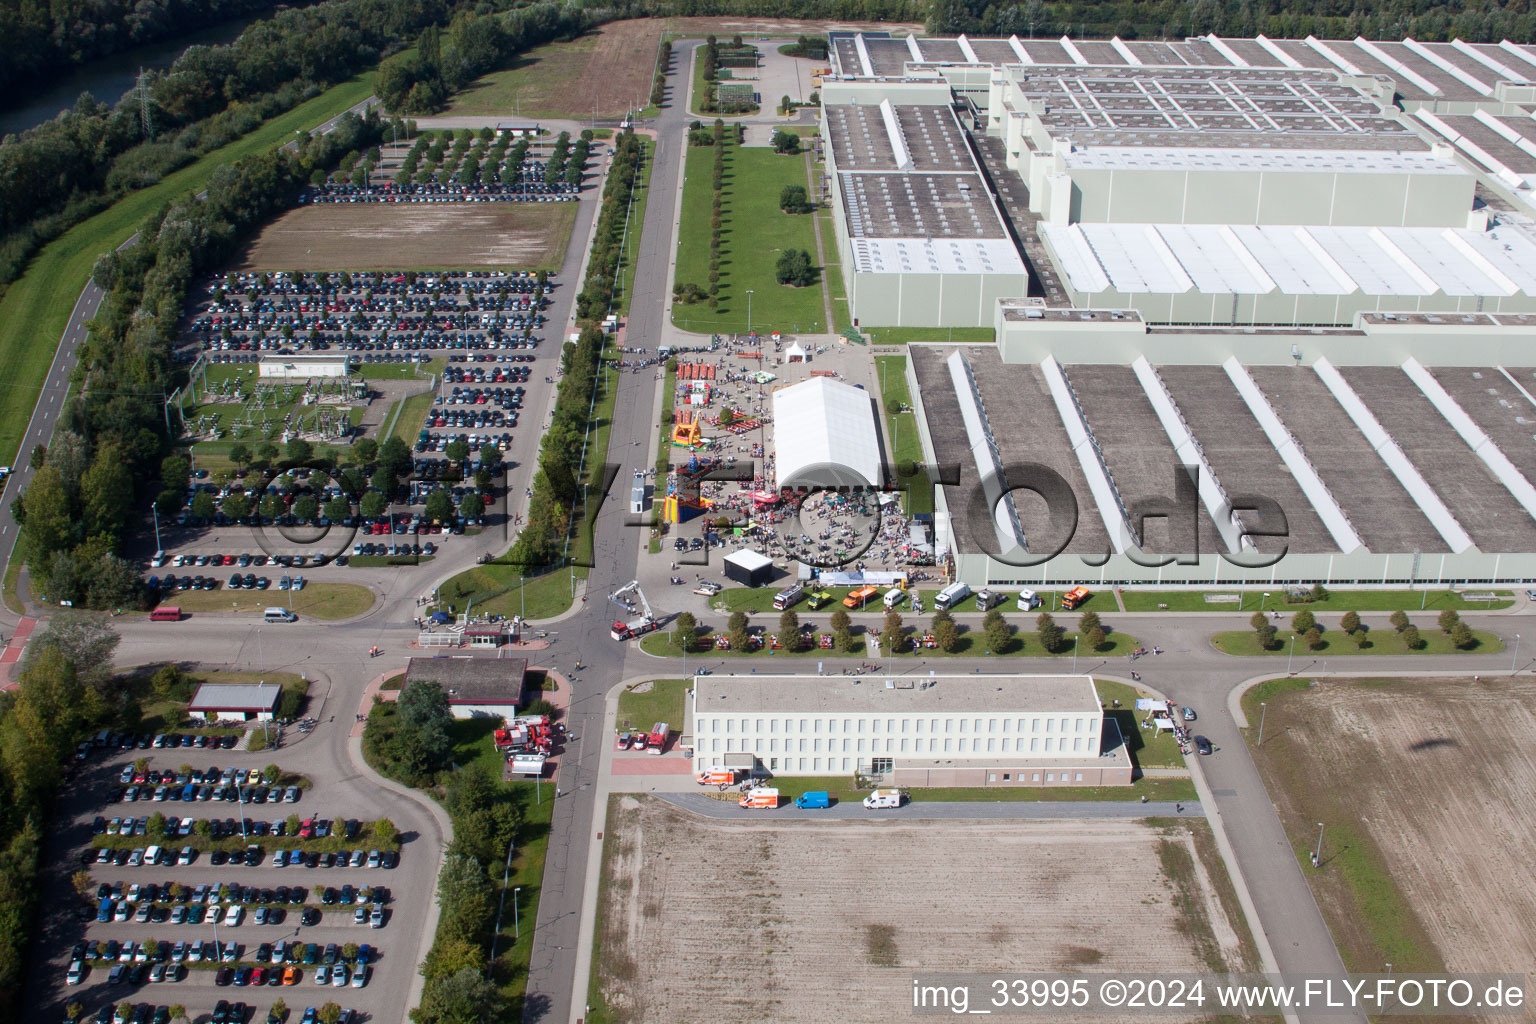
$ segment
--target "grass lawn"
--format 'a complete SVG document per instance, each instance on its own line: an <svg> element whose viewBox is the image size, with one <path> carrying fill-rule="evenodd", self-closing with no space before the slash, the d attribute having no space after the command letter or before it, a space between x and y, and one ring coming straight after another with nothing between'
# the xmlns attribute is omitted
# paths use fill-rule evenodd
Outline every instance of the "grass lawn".
<svg viewBox="0 0 1536 1024"><path fill-rule="evenodd" d="M534 48L513 58L512 67L485 75L467 85L452 97L444 113L448 116L493 115L525 119L592 116L591 108L579 109L573 87L583 74L598 40L597 35L585 35L569 41L559 41Z"/></svg>
<svg viewBox="0 0 1536 1024"><path fill-rule="evenodd" d="M397 437L413 449L423 427L426 414L433 404L434 394L431 390L411 396L402 400L397 411L391 413L395 418L388 435L378 439L381 443L391 437Z"/></svg>
<svg viewBox="0 0 1536 1024"><path fill-rule="evenodd" d="M641 139L642 152L640 163L640 186L635 192L629 219L626 243L623 252L618 286L615 290L616 312L622 316L628 316L632 291L639 255L639 246L648 199L654 149L654 143L648 139Z"/></svg>
<svg viewBox="0 0 1536 1024"><path fill-rule="evenodd" d="M994 328L892 327L871 326L866 324L859 328L875 344L896 345L917 342L926 342L990 344L996 340Z"/></svg>
<svg viewBox="0 0 1536 1024"><path fill-rule="evenodd" d="M362 379L389 380L404 380L425 379L440 373L447 364L446 358L440 357L425 363L407 363L359 364L355 370L355 376Z"/></svg>
<svg viewBox="0 0 1536 1024"><path fill-rule="evenodd" d="M1322 634L1322 645L1316 651L1307 649L1304 642L1297 642L1295 654L1306 657L1369 654L1497 654L1505 649L1505 643L1494 634L1481 630L1473 630L1473 645L1461 650L1452 645L1449 637L1430 621L1419 626L1422 645L1417 651L1408 649L1397 631L1390 628L1369 630L1369 639L1363 648L1353 638L1335 629ZM1292 641L1296 634L1289 630L1277 631L1275 648L1266 650L1259 647L1255 633L1251 630L1218 632L1212 639L1212 645L1220 652L1235 656L1289 656Z"/></svg>
<svg viewBox="0 0 1536 1024"><path fill-rule="evenodd" d="M756 106L735 114L703 113L703 103L712 94L719 82L708 81L704 78L703 67L705 47L701 46L695 50L695 60L692 78L692 91L690 96L689 111L702 119L711 121L717 118L730 119L755 115L761 110ZM723 77L732 69L722 68L722 81L730 82L734 79ZM752 80L740 80L754 86L754 91L762 92Z"/></svg>
<svg viewBox="0 0 1536 1024"><path fill-rule="evenodd" d="M167 598L164 603L177 606L187 613L258 613L268 607L291 607L297 615L326 620L350 618L370 610L375 602L375 596L369 588L358 584L326 582L311 582L296 593L273 590L263 591L183 591Z"/></svg>
<svg viewBox="0 0 1536 1024"><path fill-rule="evenodd" d="M684 723L685 697L690 681L683 679L663 679L635 685L652 687L647 692L637 693L634 687L625 690L619 697L617 720L619 729L649 729L656 721L666 721L675 735L681 735Z"/></svg>
<svg viewBox="0 0 1536 1024"><path fill-rule="evenodd" d="M748 290L752 291L750 317L754 331L820 331L823 312L821 288L778 285L774 267L782 249L804 249L815 259L815 225L811 215L789 215L779 210L778 199L784 185L807 185L803 158L777 155L770 149L726 145L719 292L715 309L706 302L672 305L672 321L678 328L701 333L746 333L748 326ZM708 287L713 155L713 147L693 147L686 154L684 191L675 281Z"/></svg>
<svg viewBox="0 0 1536 1024"><path fill-rule="evenodd" d="M887 403L893 399L909 410L896 414L885 411L886 428L897 469L899 485L906 488L903 501L908 514L932 513L934 504L932 488L926 468L915 416L911 410L911 399L905 374L906 360L904 356L876 356L877 371L882 384L881 409L887 411Z"/></svg>
<svg viewBox="0 0 1536 1024"><path fill-rule="evenodd" d="M523 615L534 620L550 618L569 609L572 597L571 570L563 569L520 581L521 566L490 563L467 570L440 586L439 595L449 608L462 611L472 601L477 610L506 616ZM585 570L577 566L577 578L585 578Z"/></svg>
<svg viewBox="0 0 1536 1024"><path fill-rule="evenodd" d="M604 499L600 490L621 373L605 362L597 384L599 391L593 411L589 441L585 460L586 502L576 510L571 556L577 566L591 566L593 559L593 535L596 514ZM627 485L620 473L613 481L613 500L621 500L621 489Z"/></svg>
<svg viewBox="0 0 1536 1024"><path fill-rule="evenodd" d="M1129 786L1099 787L1050 787L912 788L904 791L911 802L1058 802L1063 801L1138 802L1144 794L1149 800L1194 802L1198 799L1193 784L1189 779L1164 778L1150 779L1143 778ZM775 776L770 784L780 791L782 803L790 804L795 796L807 791L826 791L838 802L860 802L869 791L854 788L852 780L840 777L811 777ZM727 794L734 802L735 794Z"/></svg>
<svg viewBox="0 0 1536 1024"><path fill-rule="evenodd" d="M1177 740L1171 732L1140 728L1140 719L1135 710L1135 699L1151 695L1129 685L1095 678L1095 686L1101 702L1107 706L1106 715L1114 717L1128 743L1135 762L1140 768L1185 768L1186 764ZM1114 706L1115 699L1119 701L1118 707Z"/></svg>
<svg viewBox="0 0 1536 1024"><path fill-rule="evenodd" d="M1168 611L1251 612L1259 609L1289 611L1310 610L1316 614L1331 612L1409 611L1445 609L1483 611L1507 608L1513 605L1513 595L1508 591L1469 591L1465 593L1493 593L1495 600L1467 600L1463 593L1449 590L1330 590L1325 601L1290 602L1284 590L1271 590L1267 599L1261 590L1162 591L1125 589L1120 596L1127 611ZM1206 601L1207 595L1225 598L1230 600Z"/></svg>
<svg viewBox="0 0 1536 1024"><path fill-rule="evenodd" d="M99 255L126 241L148 214L176 199L204 188L213 170L291 139L296 129L310 128L367 97L373 89L373 73L370 69L273 119L247 135L169 175L159 183L127 197L65 233L37 253L24 276L11 285L0 300L0 365L5 365L8 388L0 389L0 460L14 465L25 428L71 311Z"/></svg>

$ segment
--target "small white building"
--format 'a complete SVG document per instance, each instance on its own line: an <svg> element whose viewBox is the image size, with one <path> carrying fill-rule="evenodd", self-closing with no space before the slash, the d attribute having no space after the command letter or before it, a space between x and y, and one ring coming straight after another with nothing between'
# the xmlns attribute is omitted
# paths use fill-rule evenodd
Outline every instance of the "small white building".
<svg viewBox="0 0 1536 1024"><path fill-rule="evenodd" d="M771 676L697 676L689 703L687 732L693 739L695 773L726 766L728 758L746 753L756 756L759 770L773 775L866 777L900 786L1086 786L1129 785L1133 767L1117 726L1105 716L1092 679L1087 676L976 675L915 677Z"/></svg>
<svg viewBox="0 0 1536 1024"><path fill-rule="evenodd" d="M351 363L347 354L313 353L262 355L259 361L259 377L267 379L304 379L345 377L349 375Z"/></svg>
<svg viewBox="0 0 1536 1024"><path fill-rule="evenodd" d="M199 686L187 708L190 715L211 720L234 719L249 721L270 721L274 719L281 695L281 686L277 684L205 684Z"/></svg>

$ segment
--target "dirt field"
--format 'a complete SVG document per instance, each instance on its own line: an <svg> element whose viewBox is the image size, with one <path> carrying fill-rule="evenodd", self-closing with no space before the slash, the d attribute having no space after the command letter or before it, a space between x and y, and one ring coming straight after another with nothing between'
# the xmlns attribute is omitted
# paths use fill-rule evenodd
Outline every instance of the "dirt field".
<svg viewBox="0 0 1536 1024"><path fill-rule="evenodd" d="M648 102L662 28L661 20L639 19L612 23L574 41L538 47L518 59L511 67L482 77L457 94L445 112L448 116L478 114L539 118L572 117L615 117Z"/></svg>
<svg viewBox="0 0 1536 1024"><path fill-rule="evenodd" d="M1324 871L1309 876L1349 969L1375 971L1390 960L1401 970L1524 971L1536 960L1536 889L1524 882L1536 857L1536 837L1530 826L1530 795L1536 788L1536 721L1528 710L1536 700L1536 682L1463 679L1333 680L1318 688L1268 697L1266 742L1257 759L1290 833L1303 845L1316 840L1316 822L1325 822Z"/></svg>
<svg viewBox="0 0 1536 1024"><path fill-rule="evenodd" d="M267 226L241 255L239 270L305 270L446 269L472 267L556 270L564 256L578 204L485 203L481 204L376 204L307 206L292 210Z"/></svg>
<svg viewBox="0 0 1536 1024"><path fill-rule="evenodd" d="M658 800L616 795L610 807L596 968L608 1022L801 1022L898 1020L910 1017L912 971L1069 970L1206 971L1244 962L1243 942L1196 849L1195 829L1210 837L1203 822L1156 827L1138 822L731 822L698 818Z"/></svg>

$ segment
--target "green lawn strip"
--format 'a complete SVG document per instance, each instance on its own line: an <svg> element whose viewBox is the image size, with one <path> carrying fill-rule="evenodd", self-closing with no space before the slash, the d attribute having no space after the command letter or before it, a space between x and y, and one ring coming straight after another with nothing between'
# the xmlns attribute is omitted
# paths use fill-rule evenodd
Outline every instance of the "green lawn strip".
<svg viewBox="0 0 1536 1024"><path fill-rule="evenodd" d="M685 695L691 680L679 679L661 679L635 685L652 687L646 692L637 693L634 686L626 689L619 697L617 723L619 730L649 730L655 722L664 721L668 723L674 735L682 735L685 714Z"/></svg>
<svg viewBox="0 0 1536 1024"><path fill-rule="evenodd" d="M257 846L267 852L283 849L300 849L305 852L334 853L358 849L399 851L401 844L398 837L386 840L373 835L374 821L360 822L359 834L351 839L335 834L320 838L303 839L296 835L277 836L235 835L216 839L200 835L195 830L187 836L143 836L103 835L93 836L91 846L95 849L132 849L156 845L178 848L189 846L200 853L221 850L226 852L243 851L249 846ZM284 820L296 815L302 820L312 817L311 812L299 812L294 804L237 804L229 816L268 820ZM167 809L173 812L186 807L181 802L163 802L154 806L162 813ZM208 812L208 818L220 817L212 811L222 808L223 804L202 803L199 808Z"/></svg>
<svg viewBox="0 0 1536 1024"><path fill-rule="evenodd" d="M18 536L9 553L3 584L3 593L5 606L16 615L26 615L26 610L21 601L18 590L19 573L22 567L22 558L18 557L21 531L18 529Z"/></svg>
<svg viewBox="0 0 1536 1024"><path fill-rule="evenodd" d="M431 408L435 396L431 390L401 400L393 426L388 435L378 438L381 443L391 437L397 437L409 446L414 447L423 428L427 411Z"/></svg>
<svg viewBox="0 0 1536 1024"><path fill-rule="evenodd" d="M308 129L366 98L373 88L373 74L370 70L330 89L224 147L171 174L157 184L138 191L78 225L39 251L23 276L0 299L0 365L5 365L8 387L0 391L0 459L14 464L25 428L71 312L98 256L125 241L149 214L180 196L202 190L214 170L289 140L296 129Z"/></svg>
<svg viewBox="0 0 1536 1024"><path fill-rule="evenodd" d="M354 370L355 375L362 379L385 380L403 380L426 379L441 372L447 364L447 358L439 357L425 363L392 363L358 364Z"/></svg>
<svg viewBox="0 0 1536 1024"><path fill-rule="evenodd" d="M745 333L748 325L747 291L751 289L751 327L758 331L821 331L822 297L820 288L778 285L775 275L776 262L782 249L803 249L815 256L815 226L811 215L790 215L779 210L779 196L785 184L805 185L803 159L776 154L769 148L726 146L721 264L717 306L711 309L707 301L672 305L672 322L681 329L703 333ZM691 147L686 155L684 192L675 281L708 288L713 148Z"/></svg>
<svg viewBox="0 0 1536 1024"><path fill-rule="evenodd" d="M1270 590L1266 599L1264 591L1248 589L1177 591L1136 590L1127 588L1122 591L1121 598L1127 611L1163 611L1252 612L1257 610L1291 612L1308 609L1318 616L1328 612L1417 611L1437 611L1445 609L1480 611L1504 609L1514 605L1513 595L1508 591L1468 591L1464 593L1493 593L1495 600L1467 600L1463 592L1447 590L1329 590L1325 600L1290 602L1283 589ZM1207 601L1208 595L1229 600Z"/></svg>
<svg viewBox="0 0 1536 1024"><path fill-rule="evenodd" d="M971 788L923 787L904 790L911 802L1047 802L1080 801L1138 803L1144 794L1150 800L1195 802L1198 798L1191 780L1177 778L1143 778L1128 786L1080 787L1003 786ZM781 793L781 805L791 803L794 797L806 792L828 792L837 803L860 803L869 791L856 788L851 779L841 776L774 776L769 783ZM724 796L733 802L739 797L727 791ZM706 787L700 787L700 792L707 794L716 792Z"/></svg>
<svg viewBox="0 0 1536 1024"><path fill-rule="evenodd" d="M1366 646L1359 647L1354 638L1336 630L1323 632L1321 646L1314 650L1308 648L1303 638L1288 630L1277 631L1275 646L1266 650L1259 646L1256 634L1253 630L1219 632L1212 637L1212 645L1222 653L1235 656L1289 656L1292 649L1291 638L1296 636L1295 653L1298 657L1390 654L1407 655L1444 654L1494 654L1505 650L1504 641L1493 633L1472 629L1473 643L1469 648L1460 649L1453 646L1449 637L1430 622L1420 627L1421 647L1416 650L1408 649L1397 631L1390 628L1370 629Z"/></svg>
<svg viewBox="0 0 1536 1024"><path fill-rule="evenodd" d="M1095 678L1095 686L1106 715L1114 717L1136 763L1140 768L1186 768L1186 762L1179 749L1179 742L1171 732L1142 728L1141 723L1145 716L1136 712L1136 699L1150 695L1130 685Z"/></svg>
<svg viewBox="0 0 1536 1024"><path fill-rule="evenodd" d="M906 361L905 356L876 356L877 369L882 385L881 407L885 414L886 428L895 457L898 485L905 488L903 499L908 514L932 514L934 503L932 489L925 463L915 415L910 411L893 414L888 411L888 402L893 399L909 410L911 406L910 393L905 375Z"/></svg>
<svg viewBox="0 0 1536 1024"><path fill-rule="evenodd" d="M1260 700L1269 703L1283 722L1287 709L1307 700L1311 683L1302 679L1269 680L1245 694L1242 702L1249 718L1250 751L1270 793L1282 794L1275 799L1299 865L1329 925L1346 968L1353 972L1376 972L1387 961L1400 973L1437 973L1446 970L1444 960L1418 916L1393 881L1386 861L1346 791L1316 783L1328 767L1318 762L1307 747L1291 742L1289 732L1272 724L1262 747L1254 746ZM1326 821L1322 869L1313 869L1310 857L1317 841L1317 821Z"/></svg>
<svg viewBox="0 0 1536 1024"><path fill-rule="evenodd" d="M571 570L564 568L522 580L520 573L525 567L488 562L455 576L438 589L447 610L464 611L472 602L476 611L510 616L522 615L535 620L551 618L569 609L572 598ZM584 580L586 569L576 566L576 577Z"/></svg>
<svg viewBox="0 0 1536 1024"><path fill-rule="evenodd" d="M569 546L570 557L577 566L589 566L593 559L593 545L594 515L604 501L601 490L603 467L607 457L609 439L621 373L606 363L609 353L605 353L605 361L597 379L599 392L595 403L585 465L586 489L586 504L578 503L574 510L571 542ZM612 483L615 499L620 499L622 490L628 483L620 472Z"/></svg>
<svg viewBox="0 0 1536 1024"><path fill-rule="evenodd" d="M995 330L991 328L975 327L957 328L935 327L883 327L865 324L860 328L875 344L894 345L922 342L978 344L992 344L995 340Z"/></svg>
<svg viewBox="0 0 1536 1024"><path fill-rule="evenodd" d="M654 143L649 140L641 140L640 178L629 218L626 240L621 259L620 278L616 296L616 312L621 316L627 316L629 312L635 275L639 259L639 248L648 200L654 150Z"/></svg>
<svg viewBox="0 0 1536 1024"><path fill-rule="evenodd" d="M380 691L399 691L402 686L405 673L401 672L395 674L384 680L380 687Z"/></svg>
<svg viewBox="0 0 1536 1024"><path fill-rule="evenodd" d="M818 213L816 216L817 228L820 235L826 260L830 264L841 264L841 254L837 242L835 221L831 215L823 216ZM846 298L846 291L838 290L833 293L835 298ZM815 167L819 171L824 165L817 163Z"/></svg>
<svg viewBox="0 0 1536 1024"><path fill-rule="evenodd" d="M179 607L185 613L254 613L269 607L291 608L295 613L325 620L346 619L372 609L376 595L368 588L359 584L327 582L310 582L298 592L273 589L263 591L238 590L180 591L166 597L161 604Z"/></svg>
<svg viewBox="0 0 1536 1024"><path fill-rule="evenodd" d="M1020 630L1013 634L1008 651L992 652L985 647L986 641L979 627L971 628L959 623L960 635L955 650L947 653L934 648L915 650L910 645L883 663L895 672L904 659L985 656L1072 658L1076 635L1068 633L1059 652L1047 653L1041 649L1037 632ZM845 653L813 646L791 657L861 657L868 653L877 653L866 638L878 630L878 625L872 622L867 624L854 623L852 648ZM694 653L708 657L768 657L785 655L784 651L774 651L766 641L756 650L744 651L704 648L702 638L715 632L706 624L701 629ZM666 630L647 635L641 639L642 650L649 654L665 657L681 657L683 652L676 644L674 631ZM1111 658L1125 654L1141 645L1137 639L1126 634L1113 632L1098 650L1080 652L1083 657ZM914 624L908 620L905 629L909 642L927 630L927 623ZM831 633L825 621L813 622L801 615L801 629L814 626L814 633ZM777 619L756 623L770 634L777 632ZM718 624L718 631L724 633L724 622Z"/></svg>
<svg viewBox="0 0 1536 1024"><path fill-rule="evenodd" d="M520 820L508 886L519 889L514 916L512 894L508 891L497 948L495 979L515 1013L507 1019L519 1019L527 982L527 967L530 958L555 795L553 784L519 780L499 782L500 787L520 808ZM485 718L454 722L450 728L454 763L463 769L477 764L495 779L502 779L502 755L494 749L490 735L499 723L493 718ZM501 876L499 870L491 887L495 891Z"/></svg>

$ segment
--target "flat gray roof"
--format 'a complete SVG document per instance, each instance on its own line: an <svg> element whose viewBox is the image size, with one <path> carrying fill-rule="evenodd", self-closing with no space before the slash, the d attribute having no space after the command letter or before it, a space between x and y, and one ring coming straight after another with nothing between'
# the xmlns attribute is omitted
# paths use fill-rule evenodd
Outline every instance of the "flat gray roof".
<svg viewBox="0 0 1536 1024"><path fill-rule="evenodd" d="M281 688L279 684L216 684L206 683L199 686L189 705L189 712L214 711L272 712L276 707L280 696Z"/></svg>
<svg viewBox="0 0 1536 1024"><path fill-rule="evenodd" d="M1091 677L1083 675L1012 675L870 676L756 675L715 675L695 677L695 713L881 713L902 714L1007 712L1014 713L1103 713Z"/></svg>
<svg viewBox="0 0 1536 1024"><path fill-rule="evenodd" d="M500 704L515 705L520 701L527 664L526 659L486 657L452 656L448 657L414 657L409 659L402 687L416 681L435 681L449 694L449 704Z"/></svg>
<svg viewBox="0 0 1536 1024"><path fill-rule="evenodd" d="M840 173L839 181L851 238L1004 238L1006 234L983 180L975 173L951 174L915 172Z"/></svg>

